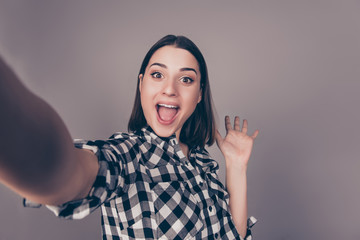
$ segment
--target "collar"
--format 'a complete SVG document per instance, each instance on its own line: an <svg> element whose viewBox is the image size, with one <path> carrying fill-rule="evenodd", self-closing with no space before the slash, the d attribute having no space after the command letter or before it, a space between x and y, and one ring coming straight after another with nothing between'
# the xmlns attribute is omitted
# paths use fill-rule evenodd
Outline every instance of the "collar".
<svg viewBox="0 0 360 240"><path fill-rule="evenodd" d="M148 141L153 142L158 145L162 147L163 147L165 143L170 145L174 147L176 145L178 145L178 141L177 140L176 135L174 132L171 136L167 137L162 137L158 136L152 128L148 125L147 125L141 129L140 132Z"/></svg>
<svg viewBox="0 0 360 240"><path fill-rule="evenodd" d="M196 148L192 148L190 153L189 155L189 159L192 164L196 163L195 164L204 172L207 173L216 173L219 168L218 163L210 157L210 155L206 149L204 148L200 148L198 145Z"/></svg>
<svg viewBox="0 0 360 240"><path fill-rule="evenodd" d="M193 165L196 164L201 169L205 172L210 172L215 173L219 168L218 163L210 157L208 152L204 147L203 149L198 146L196 146L189 148L189 160L185 157L181 151L180 146L176 137L175 133L168 137L159 137L149 125L144 126L138 134L143 136L147 141L157 145L165 150L169 150L169 145L175 150L170 152L174 153L177 152L180 158L179 160L190 161Z"/></svg>

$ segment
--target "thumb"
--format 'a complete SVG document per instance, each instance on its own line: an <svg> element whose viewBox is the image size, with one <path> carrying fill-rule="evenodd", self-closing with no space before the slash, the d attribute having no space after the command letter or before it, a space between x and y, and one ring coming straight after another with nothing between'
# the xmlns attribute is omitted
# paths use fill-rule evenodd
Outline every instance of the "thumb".
<svg viewBox="0 0 360 240"><path fill-rule="evenodd" d="M216 129L216 132L215 137L217 145L220 146L222 144L223 140L223 139L219 131Z"/></svg>

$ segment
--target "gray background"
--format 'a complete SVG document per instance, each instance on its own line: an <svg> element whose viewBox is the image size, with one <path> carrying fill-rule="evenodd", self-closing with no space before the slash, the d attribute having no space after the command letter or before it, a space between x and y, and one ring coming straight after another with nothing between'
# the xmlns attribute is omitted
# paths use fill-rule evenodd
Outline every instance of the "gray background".
<svg viewBox="0 0 360 240"><path fill-rule="evenodd" d="M248 118L250 131L260 129L249 164L248 177L249 214L260 219L254 229L254 239L278 240L295 239L360 239L359 219L360 143L360 108L360 1L202 1L80 1L0 0L0 51L29 87L49 102L64 119L74 138L98 139L107 137L116 131L125 131L133 102L137 73L145 53L154 42L169 33L186 35L199 46L207 60L215 105L220 121L220 129L224 134L223 117L227 114ZM26 209L21 206L21 197L0 185L0 240L35 239L100 239L100 211L81 221L69 221L58 219L47 209ZM221 164L220 178L224 179L224 163L218 149L214 145L209 151Z"/></svg>

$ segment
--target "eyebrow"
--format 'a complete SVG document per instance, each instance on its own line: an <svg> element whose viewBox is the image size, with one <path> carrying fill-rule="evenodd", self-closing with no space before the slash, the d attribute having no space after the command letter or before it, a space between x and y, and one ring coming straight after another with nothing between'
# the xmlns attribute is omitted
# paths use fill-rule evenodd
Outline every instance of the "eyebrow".
<svg viewBox="0 0 360 240"><path fill-rule="evenodd" d="M181 68L180 71L193 71L197 76L197 71L193 68L185 67L183 68ZM167 69L167 66L165 64L159 63L154 63L150 65L150 67L155 66L159 66L163 68Z"/></svg>

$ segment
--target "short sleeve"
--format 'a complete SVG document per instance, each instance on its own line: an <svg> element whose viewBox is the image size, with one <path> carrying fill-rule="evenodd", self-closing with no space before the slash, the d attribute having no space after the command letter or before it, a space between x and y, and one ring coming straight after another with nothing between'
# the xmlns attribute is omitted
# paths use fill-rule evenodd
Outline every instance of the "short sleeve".
<svg viewBox="0 0 360 240"><path fill-rule="evenodd" d="M248 218L247 223L247 232L245 237L244 240L251 240L253 239L252 236L251 228L256 224L257 220L255 217L252 216Z"/></svg>
<svg viewBox="0 0 360 240"><path fill-rule="evenodd" d="M129 183L131 178L134 178L136 161L133 161L128 153L128 149L131 148L131 143L124 143L124 141L118 140L119 141L114 140L101 141L103 140L90 141L75 139L74 144L76 148L91 150L98 158L99 168L95 181L87 197L81 199L68 202L58 206L45 205L57 216L68 219L81 219L85 217L95 210L105 202L110 200L120 195L128 190ZM24 205L27 206L38 206L28 200L24 200Z"/></svg>
<svg viewBox="0 0 360 240"><path fill-rule="evenodd" d="M222 183L219 178L218 173L219 168L218 164L215 160L211 158L209 153L205 149L195 148L196 153L196 157L195 159L197 164L201 169L201 171L205 172L207 175L209 190L215 192L217 197L218 197L217 201L219 205L220 205L224 212L231 215L229 205L230 196L227 190ZM252 233L251 229L258 220L252 216L247 219L247 229L246 236L243 238L240 237L240 239L245 240L252 240ZM236 235L240 236L239 234Z"/></svg>

